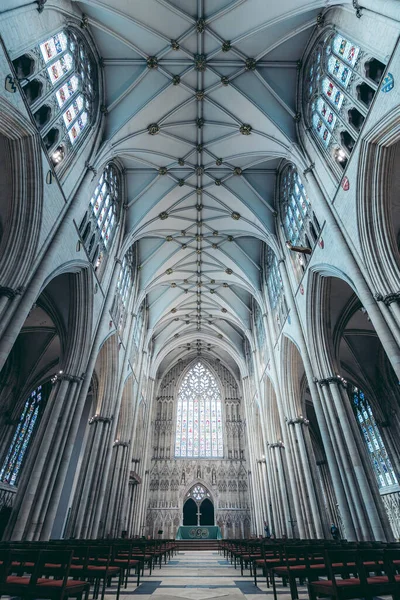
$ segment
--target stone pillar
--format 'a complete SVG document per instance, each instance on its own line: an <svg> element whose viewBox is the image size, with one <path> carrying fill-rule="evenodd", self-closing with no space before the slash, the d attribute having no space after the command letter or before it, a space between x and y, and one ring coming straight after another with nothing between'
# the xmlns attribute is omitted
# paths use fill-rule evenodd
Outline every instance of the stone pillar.
<svg viewBox="0 0 400 600"><path fill-rule="evenodd" d="M293 321L299 333L299 340L300 352L303 363L308 384L321 435L322 440L331 473L335 491L339 504L341 513L349 541L357 539L344 488L334 450L331 438L331 431L327 424L324 412L321 405L320 398L312 372L311 362L297 310L286 270L285 261L282 260L278 262L285 294Z"/></svg>

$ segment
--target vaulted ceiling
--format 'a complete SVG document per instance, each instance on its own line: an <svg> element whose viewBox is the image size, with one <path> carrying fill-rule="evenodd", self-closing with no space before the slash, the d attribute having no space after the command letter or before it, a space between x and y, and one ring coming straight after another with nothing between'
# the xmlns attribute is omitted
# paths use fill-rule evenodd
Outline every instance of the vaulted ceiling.
<svg viewBox="0 0 400 600"><path fill-rule="evenodd" d="M205 350L225 359L243 357L243 339L249 330L253 297L263 306L261 284L263 242L275 247L275 190L276 170L283 159L291 157L296 147L296 95L299 64L321 9L340 2L321 0L96 0L83 0L78 4L87 17L104 65L106 128L99 158L120 157L126 169L128 206L126 228L126 246L137 240L140 270L140 302L146 297L150 316L148 340L158 360L175 360L189 351Z"/></svg>

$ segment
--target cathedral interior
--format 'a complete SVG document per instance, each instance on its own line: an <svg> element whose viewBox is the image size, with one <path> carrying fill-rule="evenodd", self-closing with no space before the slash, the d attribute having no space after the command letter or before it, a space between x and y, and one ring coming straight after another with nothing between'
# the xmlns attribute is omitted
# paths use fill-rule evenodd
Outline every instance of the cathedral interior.
<svg viewBox="0 0 400 600"><path fill-rule="evenodd" d="M380 547L382 565L400 540L400 219L400 95L400 1L387 0L2 0L0 8L0 523L0 562L4 548L47 548L70 541L130 540L129 552L144 550L136 570L145 594L153 595L152 569L162 553L165 573L234 569L228 559L239 552L243 581L230 598L246 597L254 575L265 579L266 543L289 556L290 543L319 543L328 554L334 541L355 549ZM309 583L309 598L327 597L327 591ZM298 599L292 585L280 592ZM184 558L191 542L197 558ZM0 572L0 595L8 594ZM395 571L400 595L400 559ZM264 586L256 593L273 594Z"/></svg>

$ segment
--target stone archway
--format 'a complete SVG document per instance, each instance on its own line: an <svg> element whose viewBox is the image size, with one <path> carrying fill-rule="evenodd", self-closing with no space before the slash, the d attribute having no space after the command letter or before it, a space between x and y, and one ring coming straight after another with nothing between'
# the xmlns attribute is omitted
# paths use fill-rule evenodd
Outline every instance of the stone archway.
<svg viewBox="0 0 400 600"><path fill-rule="evenodd" d="M209 498L205 498L202 502L200 506L200 526L214 526L215 524L214 510L214 506L212 502Z"/></svg>
<svg viewBox="0 0 400 600"><path fill-rule="evenodd" d="M197 521L198 505L192 498L188 498L184 504L183 509L183 525L185 526L198 525Z"/></svg>

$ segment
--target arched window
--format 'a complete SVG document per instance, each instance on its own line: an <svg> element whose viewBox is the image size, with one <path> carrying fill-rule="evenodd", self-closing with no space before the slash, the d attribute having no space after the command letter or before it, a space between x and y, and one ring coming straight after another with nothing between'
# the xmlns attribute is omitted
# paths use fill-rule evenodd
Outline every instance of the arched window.
<svg viewBox="0 0 400 600"><path fill-rule="evenodd" d="M196 485L191 488L191 489L187 494L186 498L192 498L198 503L199 503L206 498L210 498L211 497L209 492L201 485Z"/></svg>
<svg viewBox="0 0 400 600"><path fill-rule="evenodd" d="M267 274L266 281L270 305L275 317L275 321L278 326L282 325L288 311L287 310L286 302L284 294L282 279L279 270L277 258L272 249L268 246L266 264Z"/></svg>
<svg viewBox="0 0 400 600"><path fill-rule="evenodd" d="M223 457L222 405L221 392L213 374L204 364L199 361L190 369L184 378L178 393L176 428L175 457L202 457L219 458Z"/></svg>
<svg viewBox="0 0 400 600"><path fill-rule="evenodd" d="M88 129L94 115L97 102L94 83L97 79L95 63L93 56L82 36L70 28L61 31L39 44L38 48L13 61L18 76L23 76L21 83L36 122L54 164L59 164L76 146ZM28 60L32 62L27 76L23 74L29 70L23 71L21 66ZM21 63L23 57L25 62Z"/></svg>
<svg viewBox="0 0 400 600"><path fill-rule="evenodd" d="M26 401L11 442L1 468L0 473L0 481L12 485L17 485L26 454L43 411L47 397L47 386L38 386L30 395Z"/></svg>
<svg viewBox="0 0 400 600"><path fill-rule="evenodd" d="M118 172L114 165L110 163L105 168L92 195L87 216L81 223L81 235L90 258L97 271L102 263L104 257L107 253L112 241L116 228L119 216L120 208L120 180Z"/></svg>
<svg viewBox="0 0 400 600"><path fill-rule="evenodd" d="M132 246L125 255L123 259L119 276L116 288L116 294L112 311L114 319L118 324L118 329L120 333L123 331L126 320L126 310L128 305L133 282L134 270L134 262L135 258L134 251L134 246Z"/></svg>
<svg viewBox="0 0 400 600"><path fill-rule="evenodd" d="M311 205L299 174L296 168L293 164L289 164L284 169L281 175L280 202L282 214L282 221L285 233L285 239L295 246L300 246L304 245L304 236L306 232L306 226L312 216Z"/></svg>
<svg viewBox="0 0 400 600"><path fill-rule="evenodd" d="M358 387L351 386L351 397L353 410L355 415L370 459L373 467L374 473L380 489L389 486L397 485L398 481L383 441L370 404L364 394Z"/></svg>
<svg viewBox="0 0 400 600"><path fill-rule="evenodd" d="M263 354L265 350L265 330L262 312L259 307L258 302L254 302L254 316L255 330L258 346L261 353Z"/></svg>
<svg viewBox="0 0 400 600"><path fill-rule="evenodd" d="M293 164L287 164L282 171L280 178L280 194L279 194L281 214L281 219L285 240L289 248L292 246L296 247L312 249L317 240L320 231L318 222L312 210L311 204L305 188L300 176L296 168ZM300 250L296 252L292 250L291 255L297 276L300 278L306 267L308 258L309 250L305 253Z"/></svg>
<svg viewBox="0 0 400 600"><path fill-rule="evenodd" d="M316 45L307 62L304 73L303 96L303 106L308 124L323 151L337 165L344 168L352 151L378 85L377 76L382 77L384 65L362 51L360 47L341 34L329 31Z"/></svg>

